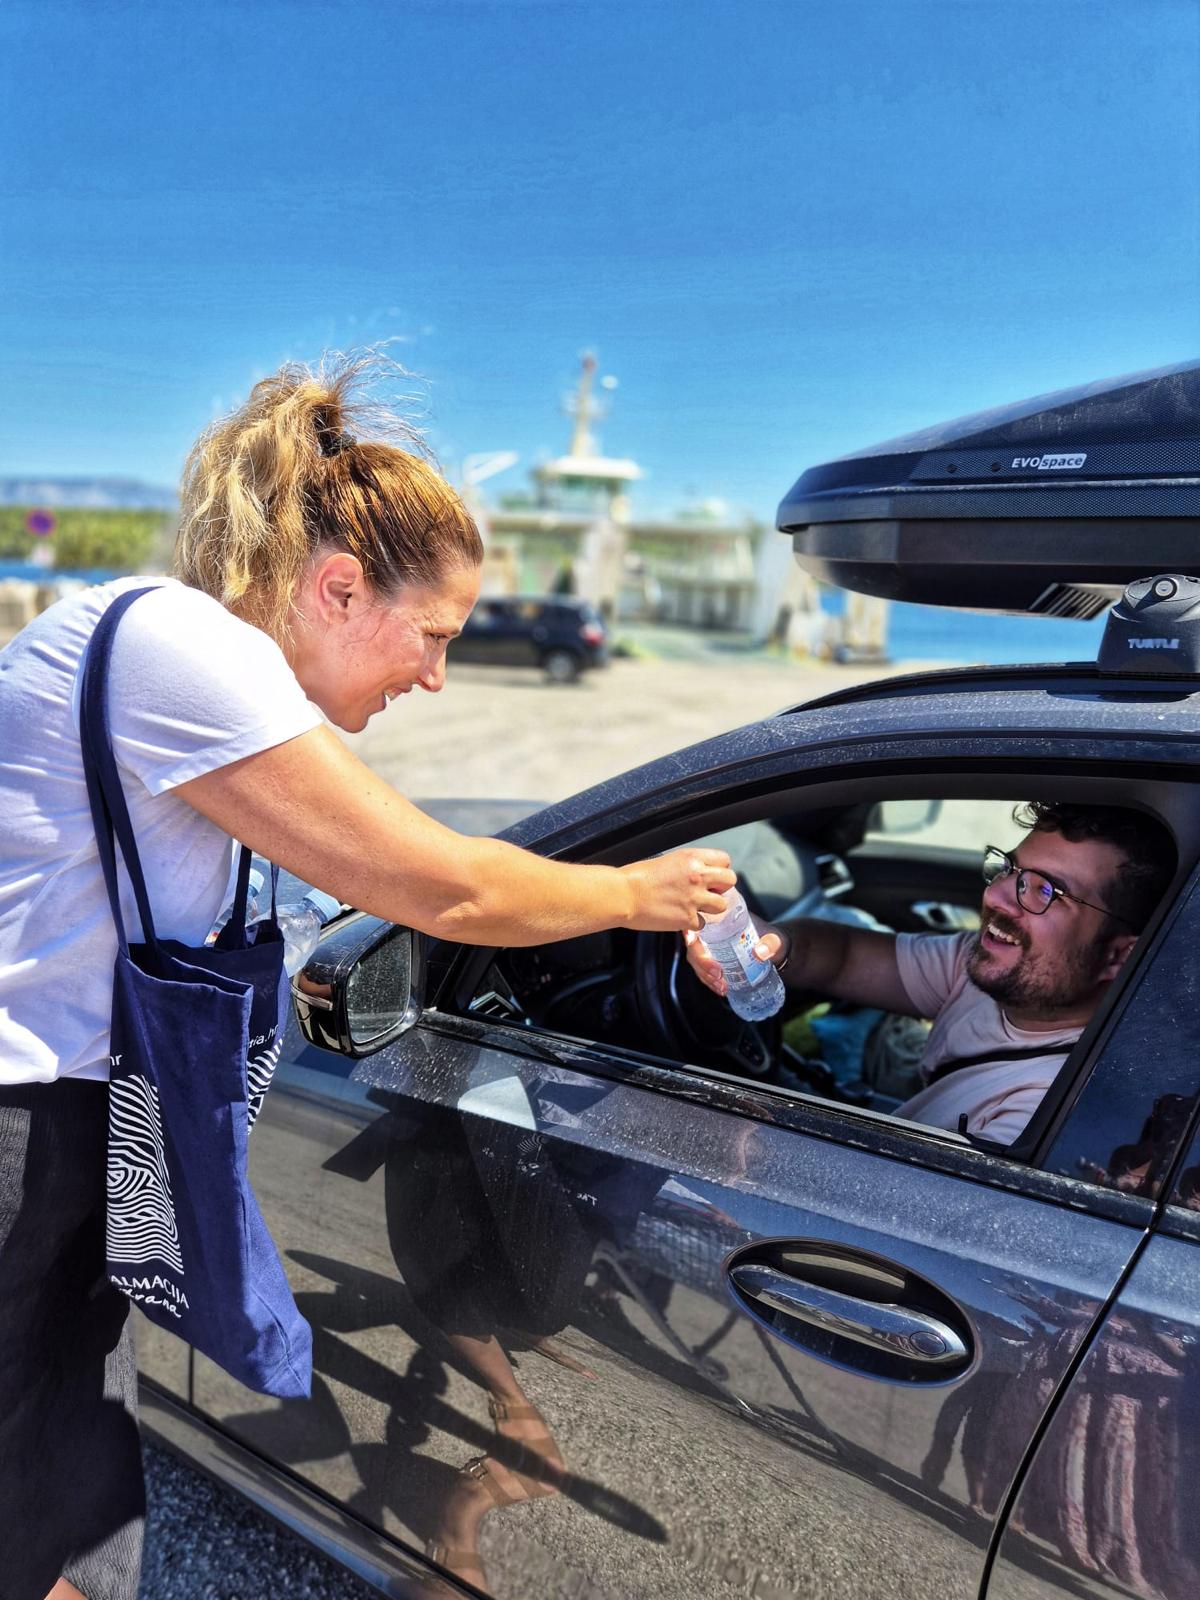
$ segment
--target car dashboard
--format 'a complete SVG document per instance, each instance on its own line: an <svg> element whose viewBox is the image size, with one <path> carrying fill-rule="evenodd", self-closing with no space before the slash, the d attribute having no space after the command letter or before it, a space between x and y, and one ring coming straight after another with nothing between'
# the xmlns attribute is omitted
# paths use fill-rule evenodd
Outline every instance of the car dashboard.
<svg viewBox="0 0 1200 1600"><path fill-rule="evenodd" d="M681 957L683 944L670 935L648 935L617 929L535 947L498 952L469 1004L472 1015L502 1015L530 1026L655 1054L670 1053L671 1039L663 1039L650 989L679 981L668 950ZM837 916L855 887L851 870L842 857L765 820L754 821L692 842L728 851L751 912L762 923L808 917ZM692 1000L709 1008L707 1018L716 1031L718 1052L726 1047L728 1008L702 989Z"/></svg>

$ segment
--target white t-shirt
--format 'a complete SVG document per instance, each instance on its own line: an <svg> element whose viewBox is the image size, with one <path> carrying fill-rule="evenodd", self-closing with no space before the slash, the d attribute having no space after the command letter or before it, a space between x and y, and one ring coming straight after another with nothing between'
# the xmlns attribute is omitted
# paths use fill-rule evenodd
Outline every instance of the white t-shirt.
<svg viewBox="0 0 1200 1600"><path fill-rule="evenodd" d="M1045 1045L1048 1055L965 1067L924 1088L898 1108L897 1115L933 1126L956 1130L964 1113L968 1132L1001 1143L1011 1143L1021 1133L1066 1059L1063 1047L1072 1045L1079 1035L1079 1028L1043 1032L1020 1029L1010 1024L999 1003L974 986L965 969L976 936L967 932L952 935L900 934L896 948L900 979L917 1013L934 1020L921 1063L927 1075L948 1060Z"/></svg>
<svg viewBox="0 0 1200 1600"><path fill-rule="evenodd" d="M0 1085L45 1081L61 1077L106 1079L116 933L101 871L82 767L78 715L80 666L93 630L107 606L121 591L153 582L160 586L130 606L115 635L109 678L109 714L113 745L159 935L200 945L221 908L232 870L232 841L171 790L177 785L308 732L321 722L275 642L204 594L175 581L125 578L60 601L24 629L0 654ZM130 941L141 939L140 922L118 850L122 908Z"/></svg>

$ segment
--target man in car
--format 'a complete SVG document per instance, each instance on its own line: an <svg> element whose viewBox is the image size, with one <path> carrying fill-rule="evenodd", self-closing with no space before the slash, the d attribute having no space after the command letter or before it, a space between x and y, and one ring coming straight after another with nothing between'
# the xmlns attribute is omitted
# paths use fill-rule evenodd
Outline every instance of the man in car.
<svg viewBox="0 0 1200 1600"><path fill-rule="evenodd" d="M1028 831L1012 853L986 847L980 932L895 935L811 918L764 929L755 954L774 961L788 987L844 1001L934 1020L921 1060L925 1087L896 1110L901 1117L1009 1144L1019 1136L1134 945L1175 871L1175 849L1166 828L1145 814L1112 807L1035 802L1017 809L1013 818ZM725 993L725 980L697 934L690 934L689 961L702 980L717 993Z"/></svg>

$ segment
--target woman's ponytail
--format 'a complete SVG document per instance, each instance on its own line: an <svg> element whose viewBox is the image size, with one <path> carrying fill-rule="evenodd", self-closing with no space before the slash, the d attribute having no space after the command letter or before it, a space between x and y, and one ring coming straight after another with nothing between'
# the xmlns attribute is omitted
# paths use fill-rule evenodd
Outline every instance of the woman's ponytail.
<svg viewBox="0 0 1200 1600"><path fill-rule="evenodd" d="M347 549L359 559L372 586L385 597L406 583L436 584L451 568L478 566L484 552L477 528L456 494L429 463L417 434L391 412L352 397L363 381L392 366L374 353L330 362L315 371L292 363L256 385L244 407L207 429L188 456L181 487L182 517L175 558L175 574L281 642L287 635L291 605L309 561L319 549ZM409 449L360 437L367 430L402 439Z"/></svg>

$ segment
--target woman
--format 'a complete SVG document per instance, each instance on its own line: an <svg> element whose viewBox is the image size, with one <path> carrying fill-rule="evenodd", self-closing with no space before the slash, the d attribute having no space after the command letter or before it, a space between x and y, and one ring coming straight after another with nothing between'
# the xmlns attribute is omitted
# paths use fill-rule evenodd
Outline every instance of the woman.
<svg viewBox="0 0 1200 1600"><path fill-rule="evenodd" d="M482 944L529 945L618 926L665 932L695 927L734 880L725 853L691 849L618 868L556 864L492 839L465 838L429 819L363 766L321 720L354 733L398 695L443 687L446 645L461 629L478 595L482 542L460 500L423 459L392 444L359 441L353 395L370 361L316 375L291 366L256 386L246 406L201 438L185 467L176 574L130 608L116 636L108 684L112 738L160 934L201 944L228 887L233 838L360 909L439 937ZM142 1488L133 1408L134 1372L124 1300L105 1284L103 1206L109 1016L115 936L98 862L79 751L78 671L96 622L130 578L58 603L0 654L0 1574L4 1600L131 1600L137 1588ZM136 910L123 882L125 923L138 936Z"/></svg>

